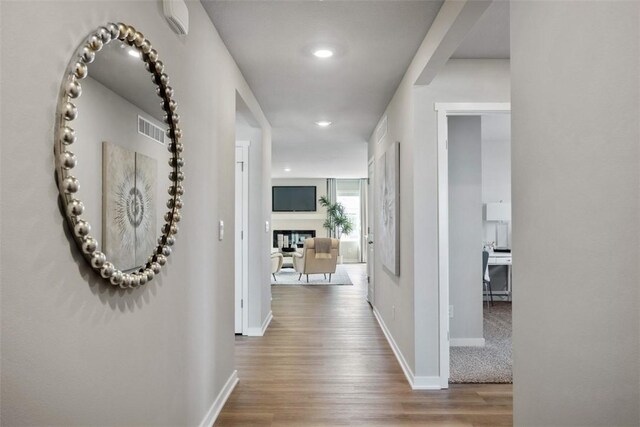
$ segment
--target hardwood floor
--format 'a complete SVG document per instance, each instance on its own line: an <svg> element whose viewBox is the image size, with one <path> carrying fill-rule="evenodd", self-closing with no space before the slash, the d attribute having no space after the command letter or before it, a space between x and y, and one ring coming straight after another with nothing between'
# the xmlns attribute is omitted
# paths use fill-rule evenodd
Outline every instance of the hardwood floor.
<svg viewBox="0 0 640 427"><path fill-rule="evenodd" d="M264 337L236 337L236 358L240 381L217 419L216 426L397 426L410 425L433 426L512 426L512 385L452 385L448 391L412 391L364 296L365 289L362 265L348 267L355 286L274 286L272 308L274 317Z"/></svg>

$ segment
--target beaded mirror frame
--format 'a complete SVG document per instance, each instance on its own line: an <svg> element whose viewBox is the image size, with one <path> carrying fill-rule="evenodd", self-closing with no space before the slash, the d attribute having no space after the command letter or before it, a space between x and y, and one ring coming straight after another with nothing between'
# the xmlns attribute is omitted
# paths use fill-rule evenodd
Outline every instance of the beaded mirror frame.
<svg viewBox="0 0 640 427"><path fill-rule="evenodd" d="M180 211L183 205L181 197L184 193L183 153L182 133L178 126L177 102L173 99L173 90L169 83L169 77L164 71L164 65L149 40L132 26L121 23L109 23L98 28L89 35L76 51L65 72L60 91L56 115L54 150L56 162L56 178L66 218L75 240L83 254L93 269L103 278L113 285L122 288L135 288L152 280L166 263L178 231L177 223L181 220ZM77 163L77 157L70 149L77 140L72 124L78 115L78 111L72 100L80 97L82 92L80 81L88 76L88 64L94 61L96 55L104 46L115 40L119 40L138 50L154 83L164 111L164 120L168 127L166 134L169 139L167 146L170 153L169 164L171 171L169 175L170 185L168 190L170 197L167 202L168 211L164 216L165 223L162 227L158 243L144 265L135 272L123 272L106 259L105 254L98 250L98 242L91 234L91 226L82 216L84 209L83 203L75 195L81 187L78 179L71 174Z"/></svg>

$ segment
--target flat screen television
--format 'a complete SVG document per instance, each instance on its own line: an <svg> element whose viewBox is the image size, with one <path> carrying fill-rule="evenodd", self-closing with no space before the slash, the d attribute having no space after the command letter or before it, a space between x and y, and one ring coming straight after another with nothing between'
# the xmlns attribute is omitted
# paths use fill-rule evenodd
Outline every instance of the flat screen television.
<svg viewBox="0 0 640 427"><path fill-rule="evenodd" d="M316 212L316 186L272 186L272 212Z"/></svg>

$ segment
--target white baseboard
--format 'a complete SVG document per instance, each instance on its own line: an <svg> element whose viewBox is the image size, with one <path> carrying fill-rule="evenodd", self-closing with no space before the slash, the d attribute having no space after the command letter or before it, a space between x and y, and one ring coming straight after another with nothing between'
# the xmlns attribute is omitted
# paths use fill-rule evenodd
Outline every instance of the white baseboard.
<svg viewBox="0 0 640 427"><path fill-rule="evenodd" d="M237 373L237 370L234 370L221 390L210 408L200 424L200 427L211 427L213 425L230 395L239 381Z"/></svg>
<svg viewBox="0 0 640 427"><path fill-rule="evenodd" d="M410 385L413 390L438 390L442 389L441 384L440 377L436 376L415 376L383 320L376 307L373 307L373 312L376 319L399 363Z"/></svg>
<svg viewBox="0 0 640 427"><path fill-rule="evenodd" d="M455 347L485 347L485 338L450 338L450 346Z"/></svg>
<svg viewBox="0 0 640 427"><path fill-rule="evenodd" d="M249 336L263 336L270 323L273 318L273 316L272 311L270 311L265 319L262 324L260 328L247 328L246 335Z"/></svg>

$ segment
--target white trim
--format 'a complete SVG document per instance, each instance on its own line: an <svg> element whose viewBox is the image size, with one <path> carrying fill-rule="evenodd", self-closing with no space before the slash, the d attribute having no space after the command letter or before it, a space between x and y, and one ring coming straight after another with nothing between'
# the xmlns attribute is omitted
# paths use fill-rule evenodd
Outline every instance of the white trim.
<svg viewBox="0 0 640 427"><path fill-rule="evenodd" d="M436 376L415 376L384 322L376 307L374 305L373 312L375 317L392 350L398 361L410 385L413 390L441 390L440 378Z"/></svg>
<svg viewBox="0 0 640 427"><path fill-rule="evenodd" d="M450 369L450 347L455 341L449 339L449 237L448 180L448 116L457 115L480 115L488 113L509 113L511 109L511 103L434 103L434 109L437 115L438 173L438 261L439 269L438 275L439 297L439 360L439 380L442 388L448 388L448 384Z"/></svg>
<svg viewBox="0 0 640 427"><path fill-rule="evenodd" d="M450 338L450 347L485 347L485 338Z"/></svg>
<svg viewBox="0 0 640 427"><path fill-rule="evenodd" d="M273 318L273 316L272 311L270 311L265 319L262 324L260 328L247 328L246 331L245 335L250 336L264 336L266 330L271 322Z"/></svg>
<svg viewBox="0 0 640 427"><path fill-rule="evenodd" d="M212 404L199 426L202 427L211 427L214 423L219 415L227 400L239 381L237 373L237 370L234 370Z"/></svg>
<svg viewBox="0 0 640 427"><path fill-rule="evenodd" d="M248 147L251 145L251 141L249 140L239 140L237 141L236 142L236 147Z"/></svg>

